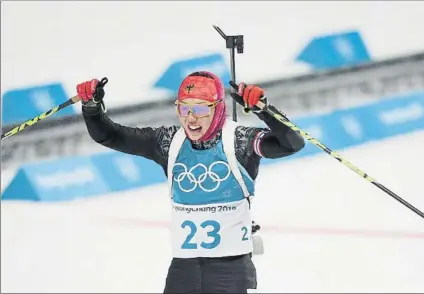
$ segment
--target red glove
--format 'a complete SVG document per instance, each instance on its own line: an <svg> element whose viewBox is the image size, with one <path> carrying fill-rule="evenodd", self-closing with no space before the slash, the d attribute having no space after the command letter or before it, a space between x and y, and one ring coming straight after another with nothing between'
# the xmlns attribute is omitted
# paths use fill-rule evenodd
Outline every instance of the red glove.
<svg viewBox="0 0 424 294"><path fill-rule="evenodd" d="M88 81L78 84L76 88L77 90L77 94L84 102L88 102L89 100L93 99L93 96L96 92L97 86L99 82L99 80L95 79L91 79L93 80Z"/></svg>
<svg viewBox="0 0 424 294"><path fill-rule="evenodd" d="M263 89L259 87L254 85L250 85L246 86L243 82L238 85L238 94L242 97L244 102L249 108L253 108L260 101L265 98L265 93Z"/></svg>

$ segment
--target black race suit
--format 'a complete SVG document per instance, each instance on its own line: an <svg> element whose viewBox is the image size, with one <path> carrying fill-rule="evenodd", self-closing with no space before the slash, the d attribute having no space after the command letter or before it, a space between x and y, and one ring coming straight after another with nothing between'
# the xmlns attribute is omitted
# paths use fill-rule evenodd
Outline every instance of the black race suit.
<svg viewBox="0 0 424 294"><path fill-rule="evenodd" d="M213 258L191 258L187 259L173 258L168 273L164 293L246 293L246 289L256 289L256 270L249 255ZM102 111L101 107L92 103L82 107L82 111L88 131L94 141L104 146L120 152L141 156L154 161L161 166L166 176L169 149L172 138L180 126L165 126L154 128L149 127L139 128L123 126L114 122ZM257 176L261 157L268 158L279 158L291 155L303 148L305 143L301 136L266 113L257 114L260 119L265 122L268 128L262 128L238 126L235 135L236 139L235 143L236 157L239 162L246 170L254 181ZM192 142L193 147L197 149L204 149L213 147L221 138L221 132L216 138L204 143ZM279 113L276 109L271 106L269 107Z"/></svg>

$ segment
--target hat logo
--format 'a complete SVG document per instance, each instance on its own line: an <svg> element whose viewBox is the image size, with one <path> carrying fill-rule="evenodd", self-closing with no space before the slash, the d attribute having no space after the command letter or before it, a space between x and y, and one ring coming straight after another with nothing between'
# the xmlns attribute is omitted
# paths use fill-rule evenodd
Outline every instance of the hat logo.
<svg viewBox="0 0 424 294"><path fill-rule="evenodd" d="M194 84L190 84L185 87L187 93L191 93L189 92L194 88Z"/></svg>

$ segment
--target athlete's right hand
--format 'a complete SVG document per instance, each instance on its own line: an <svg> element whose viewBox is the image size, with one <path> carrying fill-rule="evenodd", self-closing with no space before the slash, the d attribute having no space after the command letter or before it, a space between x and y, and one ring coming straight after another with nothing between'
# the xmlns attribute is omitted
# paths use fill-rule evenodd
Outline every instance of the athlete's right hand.
<svg viewBox="0 0 424 294"><path fill-rule="evenodd" d="M77 95L82 99L83 104L90 102L88 101L92 101L96 104L97 104L103 100L105 93L103 88L108 81L107 78L103 78L101 81L94 79L87 81L81 83L76 86L77 91Z"/></svg>

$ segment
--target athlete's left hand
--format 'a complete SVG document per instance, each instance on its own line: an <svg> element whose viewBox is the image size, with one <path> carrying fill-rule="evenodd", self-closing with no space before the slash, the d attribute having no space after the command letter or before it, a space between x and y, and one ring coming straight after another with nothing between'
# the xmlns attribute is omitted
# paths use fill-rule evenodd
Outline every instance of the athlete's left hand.
<svg viewBox="0 0 424 294"><path fill-rule="evenodd" d="M263 89L258 86L254 85L247 85L244 83L236 84L232 81L230 81L230 85L236 90L236 93L231 93L232 98L238 103L245 107L246 111L252 110L254 112L260 112L262 109L257 106L258 103L261 102L267 106L268 102L267 103L267 98Z"/></svg>

